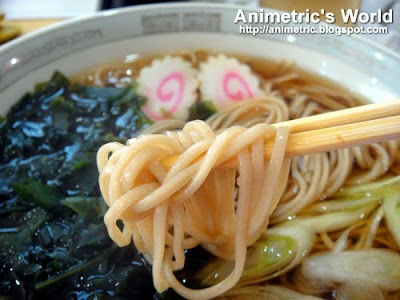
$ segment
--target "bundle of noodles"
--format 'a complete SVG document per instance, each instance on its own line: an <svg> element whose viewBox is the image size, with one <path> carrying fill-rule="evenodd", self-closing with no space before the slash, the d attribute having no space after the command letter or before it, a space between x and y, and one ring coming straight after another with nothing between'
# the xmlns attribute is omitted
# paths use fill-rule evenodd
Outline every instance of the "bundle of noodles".
<svg viewBox="0 0 400 300"><path fill-rule="evenodd" d="M248 129L238 126L232 127L216 135L206 123L201 121L194 121L186 124L182 131L143 136L128 141L126 146L116 143L105 144L98 152L97 160L100 173L100 188L105 201L109 207L104 219L110 236L119 246L127 246L132 239L137 249L145 255L152 264L153 280L157 291L162 292L171 287L183 297L202 299L215 297L230 289L239 281L245 264L247 247L255 242L267 227L269 218L277 205L286 184L290 162L284 156L288 132L287 128L275 128L266 124L258 124ZM211 287L199 290L193 290L185 287L175 278L174 271L182 269L185 263L184 251L199 245L219 258L235 261L232 273L219 283ZM264 157L264 143L266 139L275 139L273 153L267 162ZM221 168L216 167L232 157L237 157L239 163L237 167ZM168 162L173 155L179 158L169 166ZM122 220L123 228L117 226L117 220ZM235 192L238 186L237 198Z"/></svg>
<svg viewBox="0 0 400 300"><path fill-rule="evenodd" d="M397 157L399 141L391 141L380 144L375 144L306 156L292 159L288 183L279 205L272 215L271 224L279 223L297 214L306 207L315 202L328 197L336 192L345 184L366 183L373 181L385 174L391 167L395 173L400 161ZM284 121L289 119L289 115L293 109L293 105L287 105L279 95L267 96L262 99L242 102L227 109L216 113L206 120L212 129L217 132L235 125L247 127L262 123L272 124ZM293 99L286 100L291 103L298 101L303 105L298 104L298 110L301 111L300 117L305 117L319 113L327 112L332 109L324 109L318 105L312 109L306 109L302 106L313 106L317 105L307 94L293 93ZM153 125L143 133L159 133L168 130L180 129L184 126L185 122L178 120L164 120Z"/></svg>
<svg viewBox="0 0 400 300"><path fill-rule="evenodd" d="M222 130L230 127L236 125L247 127L250 127L256 124L264 123L268 124L272 124L288 120L288 108L284 101L276 97L270 96L265 96L264 98L250 101L247 101L234 105L227 109L216 113L209 117L206 121L213 130Z"/></svg>
<svg viewBox="0 0 400 300"><path fill-rule="evenodd" d="M354 155L351 149L342 150L296 158L292 160L291 168L288 185L277 209L274 213L271 222L274 223L280 222L297 213L302 209L312 203L330 195L337 191L345 182L352 170L353 160ZM290 108L279 95L267 96L262 100L247 101L215 114L206 121L214 130L222 130L234 125L251 126L255 124L262 123L272 124L290 119L289 118ZM315 103L311 103L312 109L305 109L302 113L302 117L306 117L312 115L327 112ZM300 98L308 99L304 95ZM300 97L301 95L295 94Z"/></svg>
<svg viewBox="0 0 400 300"><path fill-rule="evenodd" d="M295 158L293 159L291 167L289 183L279 206L274 214L271 223L277 223L283 221L291 216L295 215L304 208L314 202L331 195L344 185L352 170L354 154L350 148L341 150ZM330 111L314 101L310 101L310 96L299 92L292 91L292 98L288 100L289 104L289 113L295 117L306 117Z"/></svg>
<svg viewBox="0 0 400 300"><path fill-rule="evenodd" d="M288 185L278 207L272 216L271 223L278 223L299 213L302 209L315 202L328 197L336 192L345 184L357 184L370 182L379 178L391 169L395 172L399 164L396 158L399 145L399 141L392 141L379 144L374 144L296 158L292 162ZM307 83L307 80L298 75L294 68L283 75L268 81L265 85L266 93L282 99L287 103L290 119L300 118L355 106L362 104L357 99L344 93L333 92L327 88Z"/></svg>
<svg viewBox="0 0 400 300"><path fill-rule="evenodd" d="M278 207L272 216L271 223L277 223L285 220L298 213L307 206L336 192L345 184L364 183L372 181L384 175L393 163L396 151L397 142L392 141L381 144L375 144L341 150L295 158L292 161L288 185ZM235 105L224 111L219 112L210 117L206 122L215 130L222 130L234 125L249 126L260 123L272 124L293 118L305 117L343 108L348 106L338 106L337 97L345 98L342 102L349 106L353 106L357 104L353 98L339 95L318 87L310 87L305 90L292 87L286 94L284 89L283 94L271 89L273 85L289 82L299 78L294 72L279 78L273 79L271 83L267 83L265 88L268 95L262 100L254 100ZM316 100L316 94L323 95L320 99ZM356 170L352 167L355 160Z"/></svg>

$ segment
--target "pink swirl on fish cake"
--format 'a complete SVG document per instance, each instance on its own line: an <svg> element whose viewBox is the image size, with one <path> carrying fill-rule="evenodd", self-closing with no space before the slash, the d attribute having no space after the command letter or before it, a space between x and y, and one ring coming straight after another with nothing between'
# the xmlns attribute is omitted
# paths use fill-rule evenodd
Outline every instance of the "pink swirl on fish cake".
<svg viewBox="0 0 400 300"><path fill-rule="evenodd" d="M223 94L221 100L223 100L227 98L234 101L238 102L245 99L249 99L254 97L254 94L244 77L240 73L232 71L229 71L224 74L222 81L222 86ZM232 89L232 83L238 82L239 86L236 90Z"/></svg>
<svg viewBox="0 0 400 300"><path fill-rule="evenodd" d="M172 72L164 77L157 85L155 94L156 98L156 103L159 102L161 103L158 108L158 111L154 111L150 106L149 102L145 105L144 109L147 114L154 120L159 120L164 119L166 115L175 113L179 105L182 101L184 92L184 75L180 72ZM165 110L161 113L159 112L160 108Z"/></svg>

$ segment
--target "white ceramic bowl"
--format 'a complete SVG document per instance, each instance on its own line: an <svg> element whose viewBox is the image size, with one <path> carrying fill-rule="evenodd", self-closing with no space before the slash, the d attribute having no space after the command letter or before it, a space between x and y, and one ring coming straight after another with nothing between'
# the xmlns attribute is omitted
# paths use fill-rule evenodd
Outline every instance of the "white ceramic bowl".
<svg viewBox="0 0 400 300"><path fill-rule="evenodd" d="M261 34L257 35L239 34L239 24L233 23L239 7L220 5L186 3L188 4L175 4L152 5L106 11L64 22L22 37L0 48L0 116L4 114L15 101L24 93L32 89L34 83L48 79L53 71L57 69L68 75L76 73L87 67L125 57L130 54L149 54L188 48L204 48L258 56L273 59L285 59L294 61L301 67L332 79L371 100L377 102L400 97L400 58L395 53L361 38L356 37L313 34L281 35Z"/></svg>

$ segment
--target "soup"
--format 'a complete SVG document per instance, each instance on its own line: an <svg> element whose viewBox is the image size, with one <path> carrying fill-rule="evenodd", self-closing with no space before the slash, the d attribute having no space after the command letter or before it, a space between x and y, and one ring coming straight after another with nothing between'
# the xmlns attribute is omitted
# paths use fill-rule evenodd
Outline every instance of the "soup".
<svg viewBox="0 0 400 300"><path fill-rule="evenodd" d="M115 62L88 70L69 79L56 72L49 82L38 84L33 92L24 96L11 110L1 124L1 147L3 155L0 168L2 215L1 251L3 260L1 294L22 297L50 297L55 293L61 298L143 297L170 298L179 295L190 298L262 296L339 298L350 296L397 297L399 290L399 273L394 269L399 261L398 200L399 144L395 141L312 155L287 160L277 157L278 167L268 173L269 163L247 164L250 171L264 179L278 173L275 184L278 189L271 193L263 180L251 180L254 203L252 212L262 211L264 195L270 193L269 202L275 203L259 225L254 225L255 231L237 243L246 243L240 256L236 244L238 221L244 182L243 169L235 167L210 171L190 196L179 196L188 186L172 191L183 204L167 206L162 219L156 205L137 213L133 202L122 211L118 211L116 203L125 205L120 199L135 201L129 193L134 188L145 189L139 202L163 186L162 171L155 171L150 162L157 162L161 154L151 147L160 140L149 142L139 158L130 152L138 142L165 135L182 146L182 154L197 142L239 125L243 133L256 127L267 135L283 137L289 133L270 131L269 124L359 105L365 101L331 82L306 72L287 62L273 62L255 58L198 50L146 57L128 56L124 62ZM261 148L250 143L247 154L239 151L245 161L257 156ZM100 187L96 165L96 151L105 144L99 152ZM196 123L181 131L187 120L206 120ZM132 165L121 163L126 155L131 155ZM192 156L193 164L201 165L201 158ZM241 272L235 271L240 258L243 264ZM123 144L141 133L143 137ZM228 279L236 272L237 281ZM178 237L180 247L173 248ZM187 291L182 285L196 290Z"/></svg>

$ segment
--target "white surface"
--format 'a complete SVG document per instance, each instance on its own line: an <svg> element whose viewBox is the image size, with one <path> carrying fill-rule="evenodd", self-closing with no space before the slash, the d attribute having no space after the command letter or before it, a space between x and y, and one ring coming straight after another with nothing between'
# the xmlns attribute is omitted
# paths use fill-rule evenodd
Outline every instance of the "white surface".
<svg viewBox="0 0 400 300"><path fill-rule="evenodd" d="M13 103L24 93L32 89L34 83L47 79L56 68L69 75L78 72L88 67L136 53L143 54L157 53L185 48L204 48L276 59L287 59L293 61L302 67L329 78L375 102L396 98L400 98L400 86L397 81L400 76L400 58L396 54L360 38L330 35L239 35L238 25L233 22L238 8L215 5L199 4L169 4L107 11L92 17L72 20L66 22L24 37L0 48L0 114L4 114ZM213 26L214 33L195 32L204 30L204 20ZM163 32L167 28L174 32Z"/></svg>
<svg viewBox="0 0 400 300"><path fill-rule="evenodd" d="M44 18L56 18L77 16L94 12L98 9L99 0L27 0L0 0L0 12L4 13L7 17L7 19L21 19Z"/></svg>

